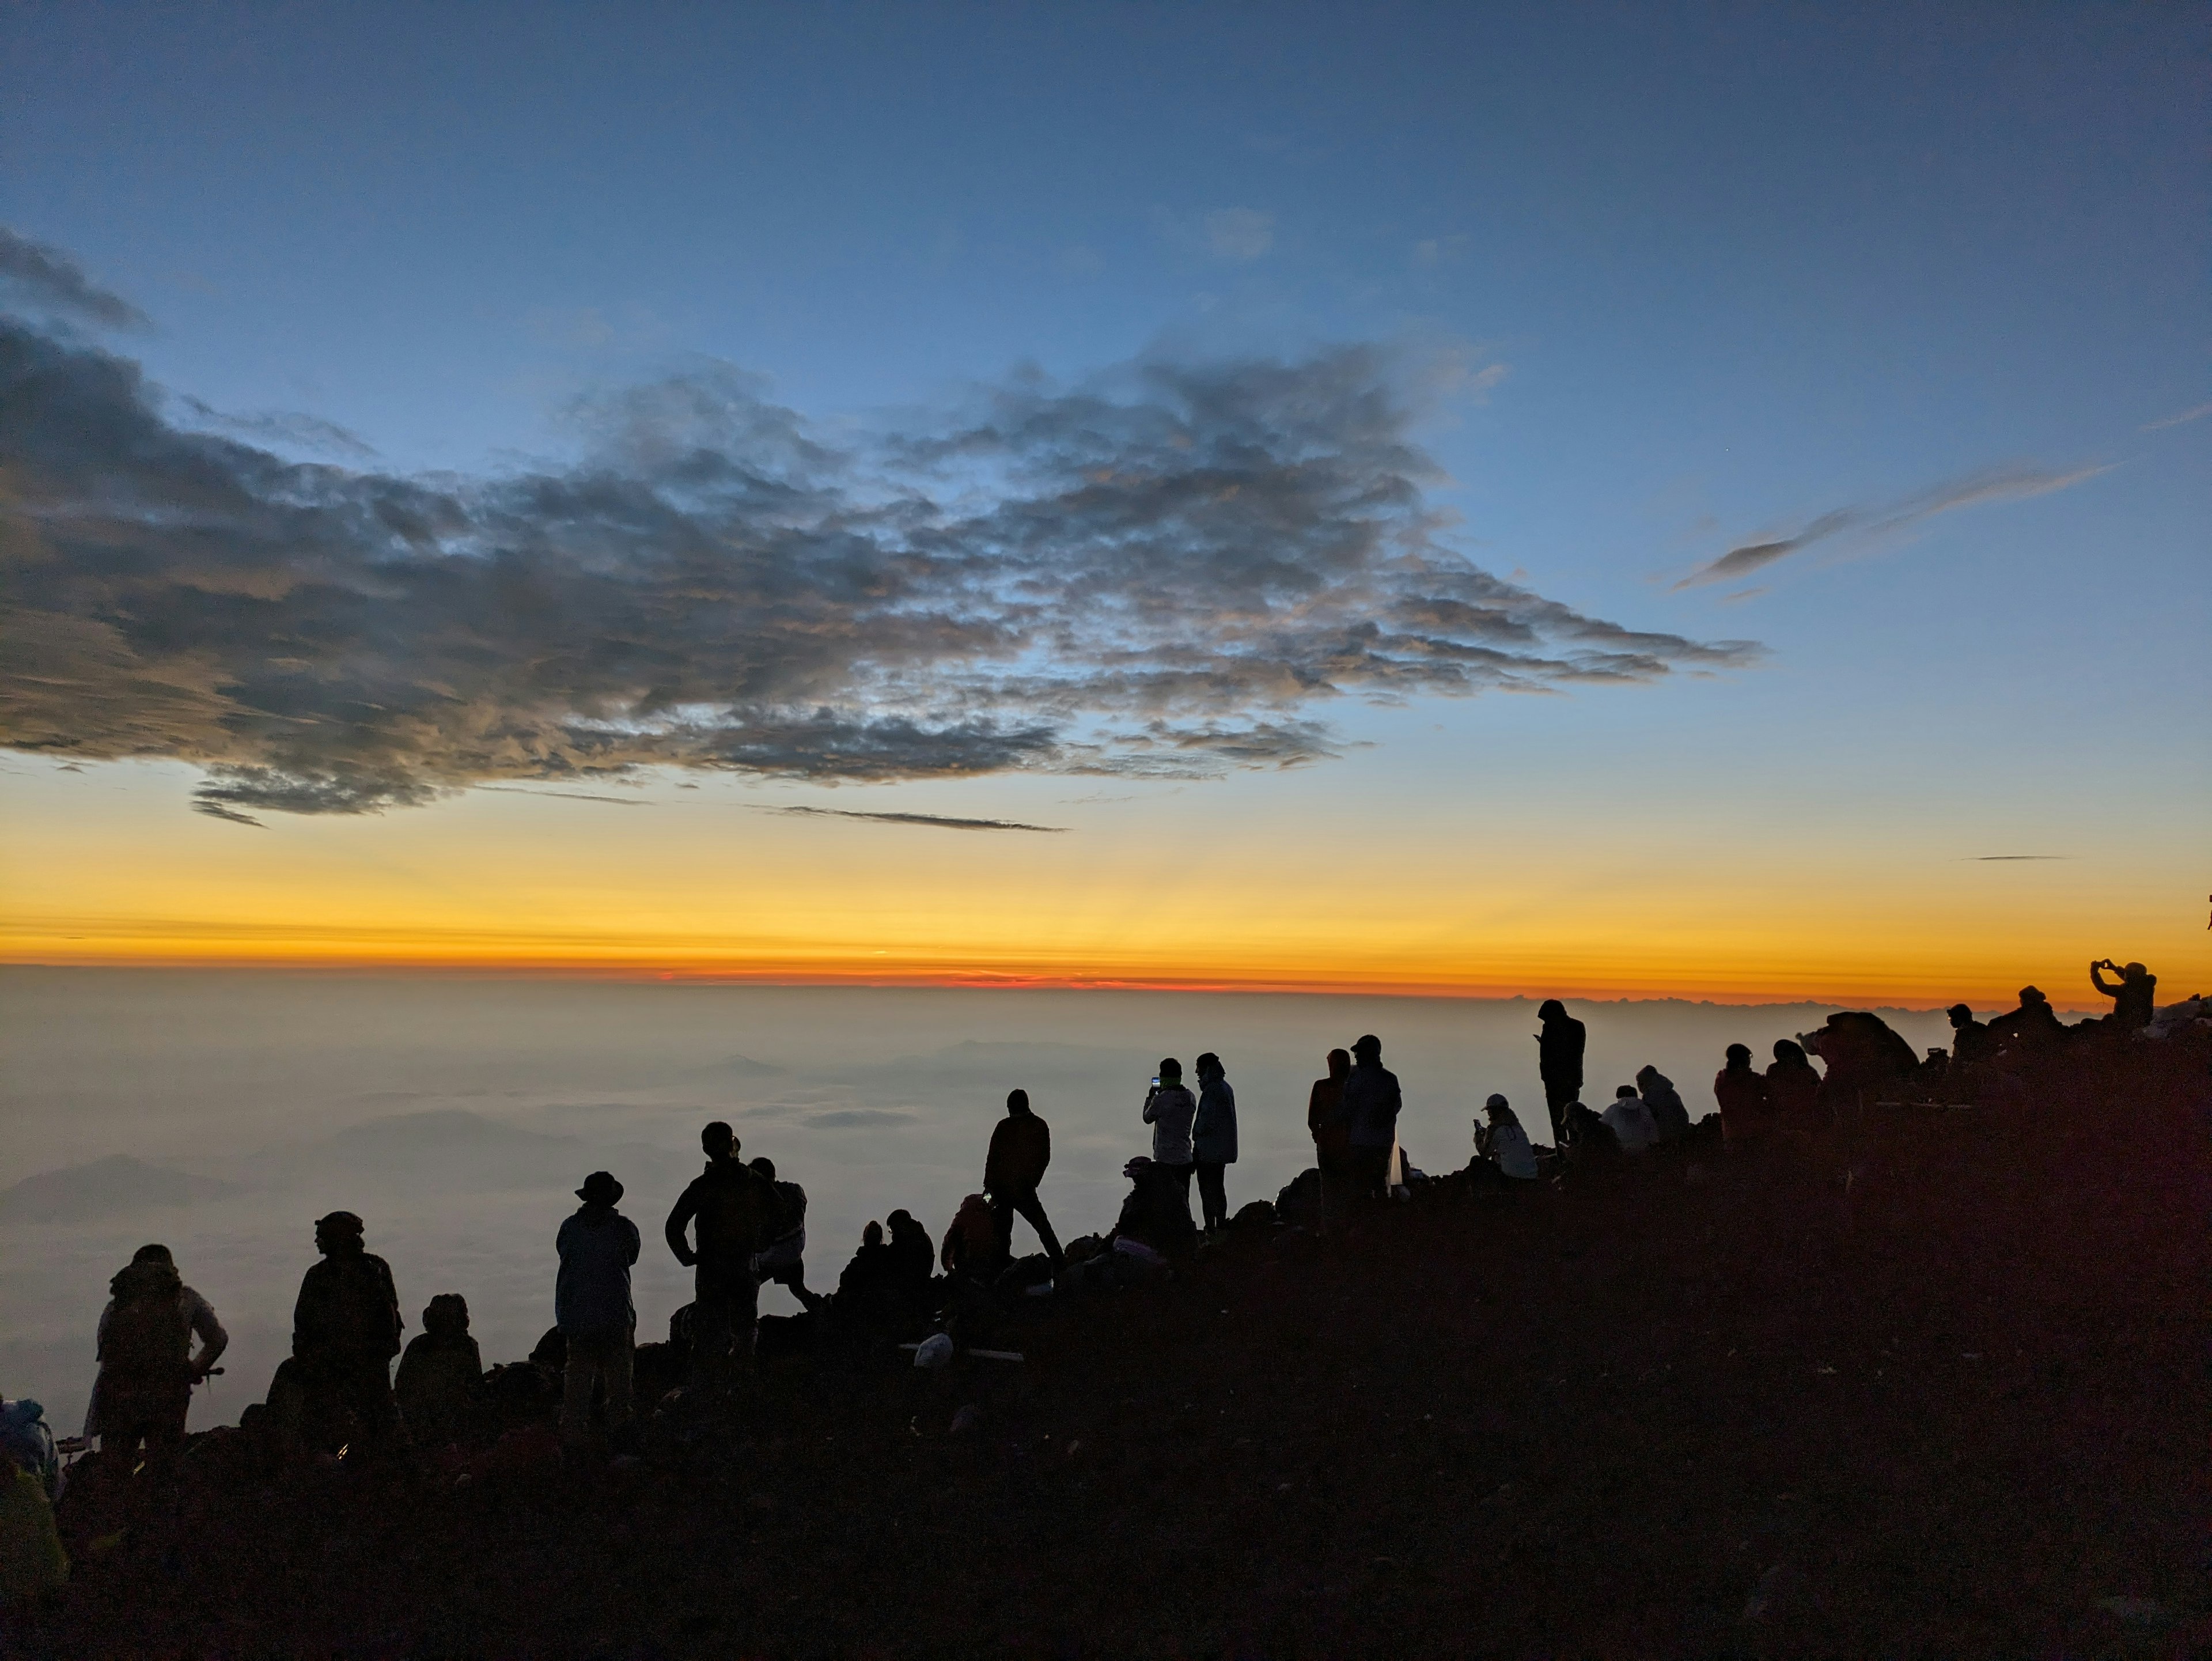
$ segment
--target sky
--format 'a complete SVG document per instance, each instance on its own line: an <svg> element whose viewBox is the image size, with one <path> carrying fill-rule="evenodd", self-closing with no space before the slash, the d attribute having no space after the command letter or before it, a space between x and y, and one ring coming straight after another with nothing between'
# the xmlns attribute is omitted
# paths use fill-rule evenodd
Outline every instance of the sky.
<svg viewBox="0 0 2212 1661"><path fill-rule="evenodd" d="M2176 996L2212 980L2207 445L2212 439L2203 12L2185 9L205 7L25 6L0 17L0 958L15 963L377 967L643 976L1995 1003L2026 980L2088 1008L2087 960L2142 958Z"/></svg>

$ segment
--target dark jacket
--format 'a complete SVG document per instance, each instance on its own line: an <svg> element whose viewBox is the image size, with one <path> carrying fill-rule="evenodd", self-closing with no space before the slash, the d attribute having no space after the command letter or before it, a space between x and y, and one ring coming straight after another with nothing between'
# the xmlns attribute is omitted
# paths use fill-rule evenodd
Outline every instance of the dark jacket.
<svg viewBox="0 0 2212 1661"><path fill-rule="evenodd" d="M630 1273L641 1253L641 1236L635 1224L610 1206L586 1204L562 1222L556 1240L559 1261L556 1292L556 1323L568 1335L610 1335L634 1329L635 1323Z"/></svg>
<svg viewBox="0 0 2212 1661"><path fill-rule="evenodd" d="M769 1243L775 1200L769 1182L741 1160L708 1160L703 1172L687 1187L665 1221L665 1239L680 1262L695 1262L709 1270L750 1270L752 1256ZM696 1223L696 1249L685 1238L686 1226Z"/></svg>
<svg viewBox="0 0 2212 1661"><path fill-rule="evenodd" d="M1771 1128L1774 1108L1765 1076L1747 1066L1740 1068L1724 1068L1715 1078L1714 1092L1722 1118L1724 1140L1734 1144L1755 1140Z"/></svg>
<svg viewBox="0 0 2212 1661"><path fill-rule="evenodd" d="M425 1333L410 1342L398 1367L394 1385L401 1415L411 1436L419 1443L442 1445L466 1439L477 1430L483 1403L483 1371L477 1341L467 1333Z"/></svg>
<svg viewBox="0 0 2212 1661"><path fill-rule="evenodd" d="M1194 1159L1201 1163L1224 1164L1236 1162L1238 1156L1237 1123L1234 1091L1224 1077L1216 1075L1202 1079L1192 1132Z"/></svg>
<svg viewBox="0 0 2212 1661"><path fill-rule="evenodd" d="M1987 1062L1995 1056L1996 1043L1989 1026L1978 1019L1970 1019L1954 1028L1951 1060L1959 1064Z"/></svg>
<svg viewBox="0 0 2212 1661"><path fill-rule="evenodd" d="M994 1196L1035 1190L1048 1168L1051 1154L1049 1126L1032 1110L1008 1113L995 1127L990 1142L983 1182L984 1189Z"/></svg>
<svg viewBox="0 0 2212 1661"><path fill-rule="evenodd" d="M1354 1147L1388 1148L1395 1140L1395 1123L1403 1102L1397 1076L1377 1062L1370 1063L1356 1062L1342 1086L1342 1104L1349 1122L1349 1143Z"/></svg>
<svg viewBox="0 0 2212 1661"><path fill-rule="evenodd" d="M1544 1022L1540 1035L1540 1076L1545 1083L1578 1092L1583 1083L1586 1037L1586 1025L1571 1016L1564 1015Z"/></svg>
<svg viewBox="0 0 2212 1661"><path fill-rule="evenodd" d="M403 1323L392 1273L386 1261L354 1244L340 1247L310 1267L305 1275L295 1309L292 1349L295 1357L305 1362L386 1360L399 1353Z"/></svg>

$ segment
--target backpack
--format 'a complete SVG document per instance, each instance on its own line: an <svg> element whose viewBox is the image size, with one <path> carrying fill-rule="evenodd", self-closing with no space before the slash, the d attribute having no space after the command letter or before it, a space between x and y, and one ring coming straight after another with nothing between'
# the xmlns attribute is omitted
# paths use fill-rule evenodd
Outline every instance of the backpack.
<svg viewBox="0 0 2212 1661"><path fill-rule="evenodd" d="M132 1265L115 1276L110 1285L114 1299L100 1344L100 1365L125 1378L148 1378L184 1374L189 1353L189 1321L182 1302L182 1282L173 1268L153 1262Z"/></svg>
<svg viewBox="0 0 2212 1661"><path fill-rule="evenodd" d="M802 1186L795 1183L779 1181L774 1183L775 1202L773 1214L772 1238L780 1240L797 1232L804 1226L807 1204L807 1197Z"/></svg>

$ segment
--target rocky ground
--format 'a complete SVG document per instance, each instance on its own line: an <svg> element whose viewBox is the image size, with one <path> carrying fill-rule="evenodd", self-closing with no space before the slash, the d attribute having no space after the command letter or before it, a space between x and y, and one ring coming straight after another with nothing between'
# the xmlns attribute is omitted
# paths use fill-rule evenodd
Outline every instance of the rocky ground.
<svg viewBox="0 0 2212 1661"><path fill-rule="evenodd" d="M766 1363L726 1419L665 1418L639 1462L563 1469L526 1435L465 1483L436 1466L279 1473L210 1457L176 1495L64 1506L78 1572L64 1601L14 1621L9 1655L368 1657L1009 1654L2183 1655L2212 1652L2205 1295L2211 1174L2203 1056L2176 1044L2159 1062L2039 1086L2027 1113L1878 1108L1816 1152L1662 1153L1510 1197L1437 1190L1371 1219L1352 1242L1261 1227L1238 1232L1170 1285L1023 1307L998 1336L1024 1363L964 1360L945 1372L799 1355Z"/></svg>

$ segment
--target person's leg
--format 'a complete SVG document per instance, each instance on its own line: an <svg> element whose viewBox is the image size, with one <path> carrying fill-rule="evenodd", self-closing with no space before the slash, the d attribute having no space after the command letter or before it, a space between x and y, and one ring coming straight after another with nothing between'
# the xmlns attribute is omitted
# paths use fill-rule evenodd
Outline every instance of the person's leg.
<svg viewBox="0 0 2212 1661"><path fill-rule="evenodd" d="M1546 1080L1544 1085L1547 1104L1553 1130L1554 1147L1563 1147L1565 1144L1564 1109L1575 1099L1576 1092L1553 1080Z"/></svg>
<svg viewBox="0 0 2212 1661"><path fill-rule="evenodd" d="M1195 1167L1206 1227L1210 1230L1225 1226L1227 1216L1225 1195L1224 1165L1213 1161L1200 1161Z"/></svg>
<svg viewBox="0 0 2212 1661"><path fill-rule="evenodd" d="M1056 1269L1064 1262L1062 1250L1036 1190L1031 1189L1011 1198L1008 1207L1010 1212L1018 1211L1034 1230L1043 1246L1048 1258ZM1011 1239L1011 1220L1010 1216L1001 1238L1004 1242Z"/></svg>
<svg viewBox="0 0 2212 1661"><path fill-rule="evenodd" d="M696 1275L692 1326L692 1351L690 1378L697 1385L717 1390L726 1387L735 1312L727 1276L709 1272L702 1266Z"/></svg>
<svg viewBox="0 0 2212 1661"><path fill-rule="evenodd" d="M628 1329L607 1339L601 1361L605 1386L605 1410L608 1430L617 1435L627 1429L635 1416L634 1389L635 1330Z"/></svg>
<svg viewBox="0 0 2212 1661"><path fill-rule="evenodd" d="M995 1236L1001 1257L1010 1256L1012 1251L1012 1222L1018 1208L1012 1192L993 1191L988 1196L989 1208Z"/></svg>
<svg viewBox="0 0 2212 1661"><path fill-rule="evenodd" d="M604 1371L603 1344L598 1337L572 1333L568 1339L559 1426L562 1442L574 1447L588 1442L593 1390Z"/></svg>
<svg viewBox="0 0 2212 1661"><path fill-rule="evenodd" d="M362 1434L372 1445L387 1445L398 1439L401 1425L391 1383L390 1358L364 1359L347 1368L342 1389L346 1404L355 1416Z"/></svg>

